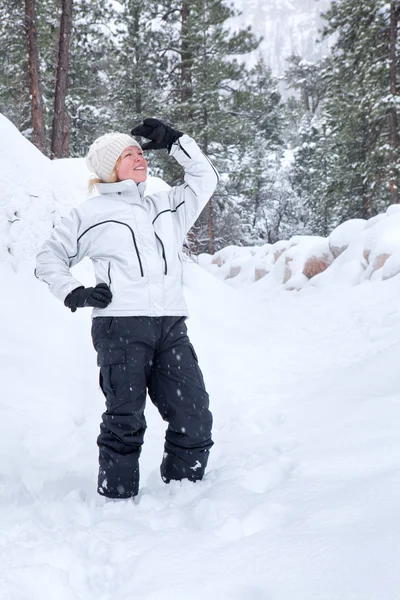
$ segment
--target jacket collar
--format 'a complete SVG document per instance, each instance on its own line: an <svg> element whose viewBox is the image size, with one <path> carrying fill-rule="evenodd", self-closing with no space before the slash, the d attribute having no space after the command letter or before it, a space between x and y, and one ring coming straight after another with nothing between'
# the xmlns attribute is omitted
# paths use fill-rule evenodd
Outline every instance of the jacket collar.
<svg viewBox="0 0 400 600"><path fill-rule="evenodd" d="M116 194L121 195L121 199L125 200L130 203L137 201L142 201L147 183L143 182L138 184L131 179L113 183L100 183L96 184L96 188L99 194L103 195L110 194Z"/></svg>

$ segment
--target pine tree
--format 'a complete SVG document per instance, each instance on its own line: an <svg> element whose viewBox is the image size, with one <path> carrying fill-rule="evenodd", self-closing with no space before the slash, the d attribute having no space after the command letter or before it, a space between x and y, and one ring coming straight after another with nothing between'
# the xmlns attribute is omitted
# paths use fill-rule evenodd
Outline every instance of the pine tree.
<svg viewBox="0 0 400 600"><path fill-rule="evenodd" d="M247 54L257 48L259 42L249 29L230 32L227 25L229 19L237 13L222 0L177 0L170 2L158 2L157 15L165 25L166 40L165 55L168 61L168 90L166 117L179 129L188 133L196 139L205 153L210 155L225 179L225 172L228 153L227 149L238 141L240 122L230 109L235 91L246 76L245 66L237 61L238 56ZM199 248L205 249L202 240L208 239L208 249L212 254L217 248L220 225L224 219L224 213L221 209L225 196L225 186L221 185L198 222L191 241ZM177 171L173 170L169 173L170 163L165 163L164 172L169 180L175 180Z"/></svg>
<svg viewBox="0 0 400 600"><path fill-rule="evenodd" d="M23 0L3 0L0 4L0 52L1 56L0 67L0 112L8 117L18 129L28 136L32 135L31 113L29 91L29 75L28 56L25 35L25 5Z"/></svg>
<svg viewBox="0 0 400 600"><path fill-rule="evenodd" d="M116 36L112 28L117 15L111 4L92 0L74 0L73 23L71 39L68 79L69 87L65 102L70 137L69 150L72 156L80 156L86 152L89 144L100 130L102 134L110 129L114 116L114 108L109 100L110 92L110 71L115 70ZM28 58L24 24L24 2L20 0L4 0L0 5L0 17L2 26L0 30L0 46L3 58L0 65L0 110L33 142L32 118L30 111L30 99ZM56 76L59 45L61 6L58 0L37 3L37 29L39 61L39 75L46 133L46 145L50 147L53 126ZM62 153L66 155L69 149L65 148Z"/></svg>
<svg viewBox="0 0 400 600"><path fill-rule="evenodd" d="M66 109L66 99L69 76L69 58L70 42L72 23L72 12L73 0L62 0L61 7L60 29L59 36L59 45L56 76L55 83L55 93L52 126L51 155L56 158L69 156L69 137L70 133L69 118Z"/></svg>
<svg viewBox="0 0 400 600"><path fill-rule="evenodd" d="M333 4L325 16L327 23L324 35L336 34L337 40L324 76L327 86L326 106L332 146L339 159L332 177L329 204L341 205L343 219L351 216L367 218L380 211L392 201L397 201L397 193L399 172L397 107L398 99L396 80L398 69L396 58L400 49L400 41L397 34L400 11L400 0L394 0L389 4L381 0L372 0L366 4L353 0L342 0Z"/></svg>
<svg viewBox="0 0 400 600"><path fill-rule="evenodd" d="M31 103L31 115L34 143L44 154L46 151L46 133L44 111L40 71L40 59L37 28L36 0L25 0L25 29L27 45L29 69L29 84Z"/></svg>
<svg viewBox="0 0 400 600"><path fill-rule="evenodd" d="M290 98L286 105L287 134L284 136L293 148L294 161L291 173L291 178L296 198L297 211L301 217L305 231L314 234L327 235L338 222L338 216L335 204L330 201L331 181L337 157L334 150L325 112L326 84L323 77L326 61L315 63L306 61L297 55L291 55L287 61L289 65L284 78L290 88L298 94Z"/></svg>
<svg viewBox="0 0 400 600"><path fill-rule="evenodd" d="M166 37L162 27L155 26L154 15L156 8L152 0L143 1L139 0L122 0L123 9L119 15L116 24L119 38L115 60L115 67L111 74L111 89L110 100L115 108L117 125L123 130L130 130L134 124L138 124L144 117L162 115L168 100L167 75L166 77L167 61L164 51L166 41Z"/></svg>
<svg viewBox="0 0 400 600"><path fill-rule="evenodd" d="M389 185L392 203L399 203L399 164L398 160L399 140L399 121L397 113L398 107L396 100L398 95L397 86L398 70L399 68L397 56L398 44L398 33L400 18L400 4L395 0L391 0L390 7L389 53L390 84L391 104L389 111L389 125L390 131L389 135L390 155L389 157L390 163L389 171L390 177Z"/></svg>
<svg viewBox="0 0 400 600"><path fill-rule="evenodd" d="M333 189L338 184L336 176L340 168L340 158L334 145L334 141L324 114L318 114L304 113L298 132L299 139L294 151L293 184L304 210L308 210L307 221L307 227L311 233L326 236L343 220L343 202L338 202L337 197L342 198L343 189Z"/></svg>
<svg viewBox="0 0 400 600"><path fill-rule="evenodd" d="M315 114L325 93L325 84L322 75L322 63L311 62L305 60L299 55L293 54L287 60L289 66L285 73L285 80L290 88L299 92L301 102L304 113L308 113Z"/></svg>
<svg viewBox="0 0 400 600"><path fill-rule="evenodd" d="M73 25L70 53L69 85L66 105L70 123L70 156L81 156L86 154L88 148L95 138L115 128L115 117L118 107L114 106L111 98L114 94L113 83L114 74L117 70L116 59L119 38L116 25L119 15L111 3L94 0L74 0Z"/></svg>
<svg viewBox="0 0 400 600"><path fill-rule="evenodd" d="M259 59L234 95L231 111L238 121L237 126L238 137L231 143L230 162L231 175L227 189L228 193L237 198L243 228L238 241L245 244L264 242L279 234L276 230L276 211L280 203L278 197L283 188L278 182L282 149L283 104L274 79L262 59Z"/></svg>

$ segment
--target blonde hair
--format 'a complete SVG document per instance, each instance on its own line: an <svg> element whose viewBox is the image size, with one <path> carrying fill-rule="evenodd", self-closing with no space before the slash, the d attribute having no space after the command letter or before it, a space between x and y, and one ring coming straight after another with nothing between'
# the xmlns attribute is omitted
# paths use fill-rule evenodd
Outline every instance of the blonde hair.
<svg viewBox="0 0 400 600"><path fill-rule="evenodd" d="M92 178L89 181L89 192L93 194L96 184L101 183L114 183L118 181L119 181L117 173L117 168L121 159L121 155L117 160L115 164L114 168L110 176L109 181L106 182L102 180L102 179L98 177Z"/></svg>

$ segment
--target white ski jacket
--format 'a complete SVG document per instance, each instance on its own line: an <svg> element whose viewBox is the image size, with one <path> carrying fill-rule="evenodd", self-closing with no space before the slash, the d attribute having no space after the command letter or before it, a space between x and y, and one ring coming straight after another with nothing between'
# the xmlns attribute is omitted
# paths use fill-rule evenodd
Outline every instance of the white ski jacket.
<svg viewBox="0 0 400 600"><path fill-rule="evenodd" d="M170 153L185 169L184 184L149 196L144 195L145 183L137 184L131 180L97 185L99 195L83 202L55 227L37 257L35 275L49 285L52 293L63 302L70 292L83 285L71 275L70 268L87 256L92 260L97 283L108 283L113 295L112 301L106 309L93 309L92 316L188 316L188 311L183 296L181 251L185 236L207 203L215 189L218 181L217 171L192 138L184 134L173 145Z"/></svg>

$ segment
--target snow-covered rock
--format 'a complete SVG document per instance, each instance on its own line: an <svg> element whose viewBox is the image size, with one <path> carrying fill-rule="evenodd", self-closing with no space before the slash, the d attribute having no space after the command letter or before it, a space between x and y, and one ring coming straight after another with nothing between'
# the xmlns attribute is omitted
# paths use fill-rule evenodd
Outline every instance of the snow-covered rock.
<svg viewBox="0 0 400 600"><path fill-rule="evenodd" d="M289 242L284 240L282 240L277 242L271 246L271 250L273 254L274 262L277 262L282 254L286 251L289 246Z"/></svg>
<svg viewBox="0 0 400 600"><path fill-rule="evenodd" d="M290 282L292 278L297 277L301 274L310 279L327 268L333 260L329 247L328 241L324 238L315 236L295 236L290 241L290 246L286 252L285 257L285 271L283 281L290 289Z"/></svg>
<svg viewBox="0 0 400 600"><path fill-rule="evenodd" d="M383 274L382 269L388 259L392 256L400 252L400 211L392 211L383 215L378 215L380 218L376 221L374 226L369 228L366 232L364 246L364 255L367 259L368 265L365 275L366 278L375 277L382 277ZM391 272L390 267L386 273Z"/></svg>
<svg viewBox="0 0 400 600"><path fill-rule="evenodd" d="M328 237L330 250L334 258L337 258L349 245L354 237L360 233L365 227L366 221L362 219L351 219L338 226Z"/></svg>
<svg viewBox="0 0 400 600"><path fill-rule="evenodd" d="M314 287L338 285L344 286L355 285L369 279L387 279L400 274L400 205L391 205L387 211L366 221L362 219L353 219L341 224L326 238L315 236L295 236L288 240L283 240L271 245L242 248L230 246L221 250L207 260L202 256L200 264L223 280L229 279L230 286L236 286L254 282L263 289L268 290L280 285L286 290L300 290L310 284ZM213 263L213 270L210 269L209 261Z"/></svg>
<svg viewBox="0 0 400 600"><path fill-rule="evenodd" d="M389 279L399 274L400 272L400 251L396 251L390 256L385 261L382 268L382 279Z"/></svg>

